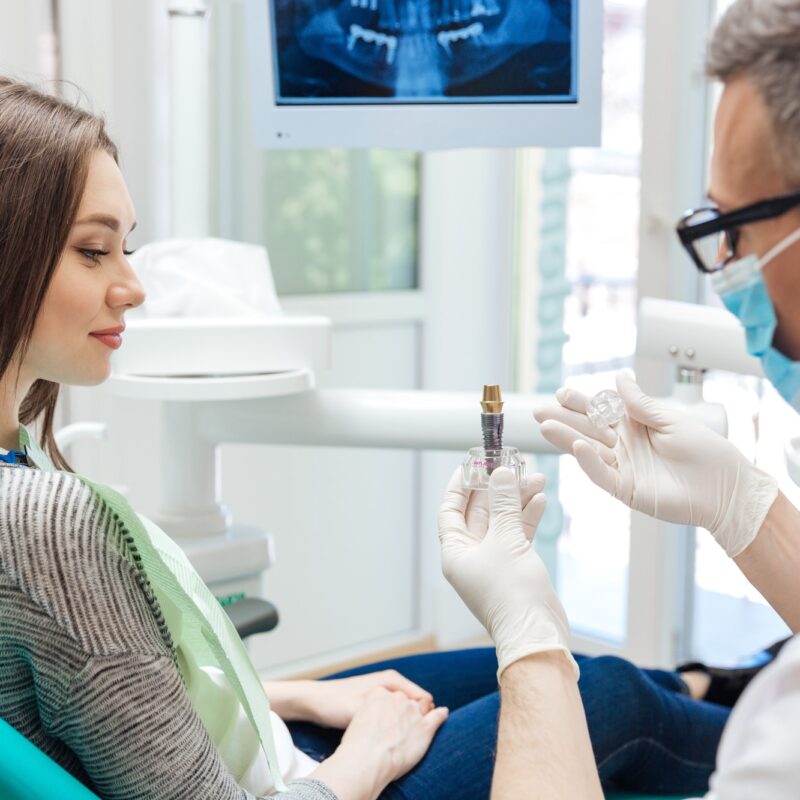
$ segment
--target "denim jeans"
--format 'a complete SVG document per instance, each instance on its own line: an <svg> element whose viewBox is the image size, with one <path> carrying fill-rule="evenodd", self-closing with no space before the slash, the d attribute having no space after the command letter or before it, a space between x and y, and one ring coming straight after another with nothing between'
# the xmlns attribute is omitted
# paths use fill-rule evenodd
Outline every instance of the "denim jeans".
<svg viewBox="0 0 800 800"><path fill-rule="evenodd" d="M581 670L580 689L598 769L604 786L655 793L704 794L715 762L716 750L730 709L691 699L677 673L640 669L623 659L607 656L592 658L576 655ZM412 771L386 788L381 796L384 800L454 800L461 797L488 798L495 755L499 709L494 649L483 648L414 656L383 662L329 676L338 678L392 668L432 693L437 704L449 707L451 715L439 731L425 757ZM342 732L303 723L291 723L290 728L296 746L318 761L330 756L340 742Z"/></svg>

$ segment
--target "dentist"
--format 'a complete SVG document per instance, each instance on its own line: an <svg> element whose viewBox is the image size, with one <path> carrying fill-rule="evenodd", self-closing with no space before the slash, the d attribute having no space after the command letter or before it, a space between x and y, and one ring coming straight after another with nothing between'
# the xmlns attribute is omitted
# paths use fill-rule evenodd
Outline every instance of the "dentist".
<svg viewBox="0 0 800 800"><path fill-rule="evenodd" d="M718 25L709 47L708 74L725 85L715 119L715 149L711 168L710 207L687 214L677 226L680 238L699 270L712 274L712 284L745 328L749 351L761 359L766 375L785 400L800 413L800 0L736 0ZM443 568L447 577L497 643L502 703L493 798L602 798L576 679L578 673L568 649L566 617L538 556L528 545L531 533L511 475L499 469L492 477L488 506L451 484L440 515ZM800 629L800 513L778 489L775 479L750 463L731 443L641 390L630 375L622 373L616 381L628 414L616 430L595 428L586 417L587 398L573 389L560 389L554 402L535 410L544 436L559 448L572 453L591 480L631 508L669 522L705 527L794 631ZM790 641L775 662L754 681L734 709L723 734L708 800L789 799L800 795L800 639Z"/></svg>

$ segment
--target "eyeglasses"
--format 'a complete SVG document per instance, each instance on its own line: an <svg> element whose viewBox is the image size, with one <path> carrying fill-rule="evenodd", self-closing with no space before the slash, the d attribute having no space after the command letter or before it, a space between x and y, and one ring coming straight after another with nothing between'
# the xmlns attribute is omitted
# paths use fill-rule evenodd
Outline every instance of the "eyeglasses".
<svg viewBox="0 0 800 800"><path fill-rule="evenodd" d="M700 271L707 273L713 273L725 268L729 263L737 258L736 251L740 236L740 230L743 225L778 217L795 207L800 206L800 192L763 200L733 211L723 213L714 207L703 208L687 212L677 225L676 230L680 241Z"/></svg>

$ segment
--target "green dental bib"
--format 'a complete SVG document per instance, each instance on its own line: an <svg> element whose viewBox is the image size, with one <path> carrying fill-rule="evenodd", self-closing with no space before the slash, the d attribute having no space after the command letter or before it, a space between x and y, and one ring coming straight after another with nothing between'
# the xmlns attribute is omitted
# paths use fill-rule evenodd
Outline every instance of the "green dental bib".
<svg viewBox="0 0 800 800"><path fill-rule="evenodd" d="M183 551L160 528L135 512L125 498L110 488L75 474L110 511L125 540L131 545L131 557L146 576L144 591L154 610L167 642L177 641L176 660L193 703L196 697L202 697L202 687L196 691L204 679L201 667L215 667L222 671L252 726L266 756L274 788L286 792L279 767L271 728L269 703L257 672L246 649L228 616L192 566ZM20 426L20 448L25 451L31 465L46 471L55 471L54 466L24 426ZM222 734L195 704L195 709L218 748Z"/></svg>

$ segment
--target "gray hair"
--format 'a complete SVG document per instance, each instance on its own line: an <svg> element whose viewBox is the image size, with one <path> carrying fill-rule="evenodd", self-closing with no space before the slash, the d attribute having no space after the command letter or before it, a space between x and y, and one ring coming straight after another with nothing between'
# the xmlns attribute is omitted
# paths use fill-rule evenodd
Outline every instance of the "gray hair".
<svg viewBox="0 0 800 800"><path fill-rule="evenodd" d="M714 31L710 44L706 67L709 76L725 82L744 75L750 79L763 97L770 116L774 134L777 156L789 182L800 185L800 0L736 0L724 15Z"/></svg>

